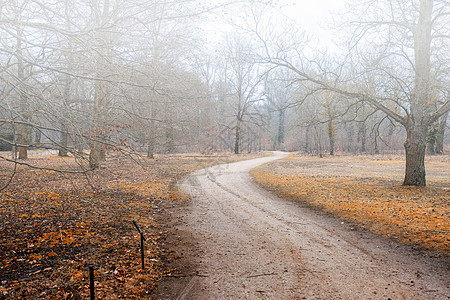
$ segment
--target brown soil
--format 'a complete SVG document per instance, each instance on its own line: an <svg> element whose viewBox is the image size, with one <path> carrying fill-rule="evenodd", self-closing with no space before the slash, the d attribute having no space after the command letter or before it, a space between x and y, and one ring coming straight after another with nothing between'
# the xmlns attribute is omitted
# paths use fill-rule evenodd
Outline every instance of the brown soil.
<svg viewBox="0 0 450 300"><path fill-rule="evenodd" d="M275 156L210 168L195 173L182 183L182 189L193 197L183 206L176 205L167 211L173 229L169 232L168 247L176 247L173 253L173 273L169 273L159 285L157 297L165 299L448 299L450 295L450 265L448 261L423 251L399 244L391 239L383 238L327 215L315 212L296 203L283 200L255 185L248 172L252 168L284 156L279 153Z"/></svg>

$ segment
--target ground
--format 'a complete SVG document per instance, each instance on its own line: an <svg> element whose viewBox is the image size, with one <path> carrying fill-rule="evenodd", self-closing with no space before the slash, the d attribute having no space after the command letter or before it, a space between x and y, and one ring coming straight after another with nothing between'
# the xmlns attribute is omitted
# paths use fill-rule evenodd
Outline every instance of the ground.
<svg viewBox="0 0 450 300"><path fill-rule="evenodd" d="M404 243L427 249L448 257L450 253L450 159L449 155L428 157L426 162L428 186L426 188L401 185L404 168L403 158L399 156L341 156L324 158L306 157L291 155L287 160L279 161L260 167L252 171L255 180L263 186L281 196L340 217L344 221L351 222L386 237L394 238Z"/></svg>
<svg viewBox="0 0 450 300"><path fill-rule="evenodd" d="M154 161L139 157L111 156L100 169L86 175L62 173L48 170L53 169L78 170L83 161L31 152L32 158L25 162L44 169L35 169L20 165L14 174L14 165L5 161L0 161L0 188L4 187L12 177L11 183L0 192L0 299L22 299L26 298L53 299L86 299L89 294L88 267L91 263L95 269L96 293L97 299L133 299L150 298L159 280L165 276L171 276L172 270L168 269L167 262L173 259L170 255L173 250L165 245L169 219L165 211L172 205L181 203L186 199L177 192L176 181L191 172L215 164L249 158L255 155L202 155L198 154L180 155L159 155ZM141 237L131 221L136 222L144 233L146 252L145 270L141 270L139 246Z"/></svg>
<svg viewBox="0 0 450 300"><path fill-rule="evenodd" d="M97 171L86 176L19 167L9 186L0 192L0 299L20 299L33 297L43 299L85 299L89 296L88 279L88 264L95 266L96 293L98 299L113 299L172 298L189 293L197 279L212 279L211 274L201 273L208 247L194 226L186 226L186 217L196 205L186 194L179 191L175 184L191 172L216 164L256 157L252 155L191 155L162 155L153 160L120 156L110 157L105 165ZM361 227L411 245L416 249L427 249L426 256L435 258L431 269L438 269L448 263L449 231L449 160L446 156L427 160L428 188L405 188L400 186L403 168L401 157L339 157L322 159L292 155L286 160L270 163L254 170L252 175L267 188L304 205L339 216L337 223L326 221L332 227L345 219L350 234L341 233L351 241L351 233ZM27 161L34 165L46 168L76 168L78 163L72 159L41 155ZM132 223L134 219L146 236L146 269L140 270L139 235ZM246 280L261 280L285 274L285 269L245 274ZM12 165L4 161L0 165L0 188L9 181L13 172ZM254 232L245 234L255 241L254 246L265 245L269 254L276 250ZM189 219L194 224L206 224L207 211L197 211L200 220ZM416 286L428 275L419 270L413 281ZM254 290L258 297L267 296L270 290ZM428 289L427 295L438 295L438 289ZM221 241L217 253L228 247ZM213 215L210 223L217 225L219 219ZM393 252L406 250L402 247L394 246ZM321 266L316 264L315 269L319 275ZM319 263L328 257L316 257ZM382 294L384 287L373 291ZM288 224L287 230L293 230L293 224ZM238 255L244 255L238 245ZM208 208L209 202L198 209ZM423 259L413 255L418 262ZM449 271L444 268L443 277Z"/></svg>
<svg viewBox="0 0 450 300"><path fill-rule="evenodd" d="M381 237L362 225L348 221L341 216L333 215L323 207L310 209L314 207L305 202L287 201L263 189L252 181L249 171L262 164L267 163L264 167L255 169L271 179L276 172L294 169L292 176L307 177L311 170L297 176L313 159L306 163L299 169L285 167L285 163L292 164L292 158L287 161L281 160L286 154L276 152L274 156L209 168L195 173L181 182L180 188L193 198L187 205L172 209L172 236L177 248L178 259L172 264L178 270L159 284L158 296L163 299L419 299L448 299L450 292L450 265L444 250L440 253L428 251L418 247L399 243L394 239ZM357 180L349 197L343 192L329 203L350 200L366 190L360 188ZM317 159L317 163L323 163L322 168L328 171L327 162L333 170L332 161L345 168L352 159L356 164L357 158L349 158L347 162L339 163L340 157L324 161ZM339 190L340 185L335 186L317 177L328 197ZM276 191L292 184L283 174L283 181L275 182L278 188L270 187ZM438 233L449 235L445 223ZM313 191L301 200L317 198ZM371 202L379 202L383 197L375 197ZM416 206L420 206L421 200L416 200ZM426 217L420 220L426 225Z"/></svg>

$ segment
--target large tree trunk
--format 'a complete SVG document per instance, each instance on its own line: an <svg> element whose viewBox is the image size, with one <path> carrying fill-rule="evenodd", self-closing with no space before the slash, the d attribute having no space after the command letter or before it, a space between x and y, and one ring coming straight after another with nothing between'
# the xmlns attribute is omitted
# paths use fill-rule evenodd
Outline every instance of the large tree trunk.
<svg viewBox="0 0 450 300"><path fill-rule="evenodd" d="M426 142L426 135L427 131L426 127L422 127L412 125L407 128L407 138L404 145L406 152L406 163L405 176L404 180L403 185L410 186L426 186L425 162Z"/></svg>
<svg viewBox="0 0 450 300"><path fill-rule="evenodd" d="M430 53L433 0L422 0L420 3L420 12L419 21L414 31L415 69L415 81L413 93L411 99L411 109L406 126L407 136L405 143L406 156L405 177L403 185L422 186L426 186L425 166L424 162L426 149L426 136L428 128L431 124L429 124L429 109L428 105L432 104L430 97Z"/></svg>
<svg viewBox="0 0 450 300"><path fill-rule="evenodd" d="M89 159L89 165L92 170L99 167L102 161L106 160L106 148L104 143L106 131L104 129L106 125L108 110L108 94L107 83L99 80L97 80L94 87L95 91L94 108L93 116L94 115L93 125L94 135L94 140L91 144L91 149ZM99 45L96 68L97 78L106 78L104 67L109 64L111 38L109 33L103 30L96 33L97 37L103 44ZM108 24L110 11L110 0L105 0L103 3L103 10L102 15L98 21L99 25L104 26Z"/></svg>

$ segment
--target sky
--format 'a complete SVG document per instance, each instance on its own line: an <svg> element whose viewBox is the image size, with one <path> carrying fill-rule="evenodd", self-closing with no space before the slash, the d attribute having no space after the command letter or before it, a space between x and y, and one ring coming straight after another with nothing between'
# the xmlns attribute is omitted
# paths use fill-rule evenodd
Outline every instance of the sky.
<svg viewBox="0 0 450 300"><path fill-rule="evenodd" d="M331 22L333 14L343 11L346 0L281 0L278 2L281 9L281 13L295 21L301 29L307 32L310 36L318 39L319 43L327 47L332 44L333 35L331 31L326 29L327 23ZM220 40L224 33L234 30L229 24L223 23L216 15L212 21L205 28L207 35L209 41L216 42ZM228 17L233 14L225 14Z"/></svg>
<svg viewBox="0 0 450 300"><path fill-rule="evenodd" d="M326 44L331 43L333 36L332 32L326 28L332 20L333 15L343 11L345 7L346 0L295 0L290 2L293 4L287 4L282 8L283 13L292 18L308 33L313 36L318 38L320 42ZM281 1L282 3L289 1Z"/></svg>

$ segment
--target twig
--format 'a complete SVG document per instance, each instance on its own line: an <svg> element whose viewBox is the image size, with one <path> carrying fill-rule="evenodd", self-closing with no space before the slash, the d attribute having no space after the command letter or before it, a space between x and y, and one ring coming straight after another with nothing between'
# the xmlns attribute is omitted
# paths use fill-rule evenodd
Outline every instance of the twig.
<svg viewBox="0 0 450 300"><path fill-rule="evenodd" d="M62 244L64 244L63 239L61 228L59 228L60 236L60 237Z"/></svg>
<svg viewBox="0 0 450 300"><path fill-rule="evenodd" d="M14 162L14 169L8 181L4 186L0 188L0 192L6 189L11 183L13 179L16 174L17 170L17 164L18 163Z"/></svg>
<svg viewBox="0 0 450 300"><path fill-rule="evenodd" d="M271 273L268 273L253 275L248 276L247 278L252 278L266 276L270 276L277 275L277 273L273 273L275 272Z"/></svg>
<svg viewBox="0 0 450 300"><path fill-rule="evenodd" d="M25 166L29 167L33 169L42 170L53 171L59 173L78 174L84 174L88 172L88 171L92 171L92 169L81 171L63 170L53 169L55 168L39 167L25 162L14 160L15 159L10 159L4 156L1 156L0 154L0 159L16 164Z"/></svg>
<svg viewBox="0 0 450 300"><path fill-rule="evenodd" d="M182 278L187 277L183 274L166 274L164 275L163 276L163 277L176 278Z"/></svg>

